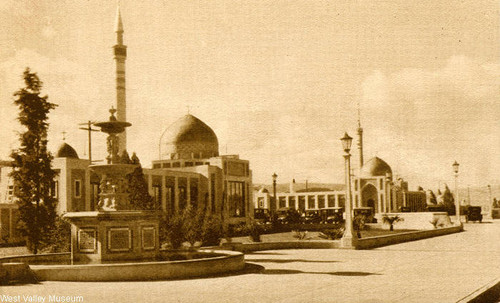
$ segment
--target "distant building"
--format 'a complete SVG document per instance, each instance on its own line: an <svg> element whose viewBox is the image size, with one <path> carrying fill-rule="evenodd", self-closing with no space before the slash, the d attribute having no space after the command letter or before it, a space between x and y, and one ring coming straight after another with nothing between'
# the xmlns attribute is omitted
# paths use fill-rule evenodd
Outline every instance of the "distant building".
<svg viewBox="0 0 500 303"><path fill-rule="evenodd" d="M240 159L238 155L219 155L219 144L215 132L206 124L189 113L174 123L164 132L158 160L153 161L151 169L144 168L148 189L160 209L168 215L181 211L189 205L201 208L210 213L220 215L224 222L230 224L238 224L253 218L252 177L249 161ZM93 211L98 207L100 188L100 178L92 171L89 159L80 159L74 148L64 142L56 152L52 165L57 174L52 187L52 193L58 201L57 212L61 214L68 212ZM8 174L13 170L9 161L0 161L0 242L12 242L20 239L15 230L17 222L17 206L14 194L14 183ZM125 69L126 47L123 43L123 23L118 9L116 23L117 44L113 47L116 64L116 75L117 119L123 122L126 118ZM119 151L126 151L126 133L121 133Z"/></svg>
<svg viewBox="0 0 500 303"><path fill-rule="evenodd" d="M202 207L208 211L220 214L231 224L245 222L247 218L253 217L252 180L252 173L249 166L249 161L240 159L238 155L219 155L218 140L212 129L196 117L188 114L174 123L165 131L160 153L163 159L153 161L152 169L144 169L144 173L147 177L150 191L157 202L165 212L170 213L181 210L190 204Z"/></svg>

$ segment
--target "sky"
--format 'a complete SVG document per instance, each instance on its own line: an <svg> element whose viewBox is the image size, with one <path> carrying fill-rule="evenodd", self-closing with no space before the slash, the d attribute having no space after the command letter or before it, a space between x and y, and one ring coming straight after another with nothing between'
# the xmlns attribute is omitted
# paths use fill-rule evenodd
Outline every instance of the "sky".
<svg viewBox="0 0 500 303"><path fill-rule="evenodd" d="M340 139L346 131L355 139L359 106L364 134L364 160L377 156L389 163L394 174L409 181L411 189L420 186L433 189L444 183L453 184L452 162L460 162L460 185L482 186L500 183L500 103L498 99L500 67L499 1L450 1L446 0L408 1L360 1L278 0L134 1L122 0L120 4L128 53L126 64L127 98L127 120L133 124L128 131L128 151L136 152L145 168L158 158L159 137L168 126L189 112L208 124L218 136L221 154L239 154L242 159L250 160L254 183L269 183L275 171L281 184L294 178L298 181L343 183L344 177L344 160ZM0 159L8 159L10 151L19 144L16 132L22 130L16 120L18 110L13 104L13 93L23 86L22 73L27 65L40 76L50 101L59 105L50 115L49 147L54 153L62 142L62 132L66 131L66 142L74 147L82 158L88 157L86 132L79 129L79 122L108 120L108 108L115 104L115 78L112 48L116 40L114 29L117 2L92 0L51 1L1 0L0 17L3 22L0 34L0 118L3 124L0 133ZM105 159L105 138L103 134L93 134L93 159ZM358 151L353 141L352 168L358 170Z"/></svg>

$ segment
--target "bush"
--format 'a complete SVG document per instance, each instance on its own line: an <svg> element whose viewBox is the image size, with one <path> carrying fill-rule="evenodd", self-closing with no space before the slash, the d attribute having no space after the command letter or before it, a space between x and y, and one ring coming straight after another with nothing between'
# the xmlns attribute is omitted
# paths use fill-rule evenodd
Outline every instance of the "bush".
<svg viewBox="0 0 500 303"><path fill-rule="evenodd" d="M441 220L440 218L434 218L430 221L429 221L434 227L436 229L439 227L443 227L444 225L444 224Z"/></svg>
<svg viewBox="0 0 500 303"><path fill-rule="evenodd" d="M55 223L53 228L49 230L47 237L45 237L44 241L40 243L41 252L48 253L69 252L71 249L71 224L61 218L58 215L55 219Z"/></svg>
<svg viewBox="0 0 500 303"><path fill-rule="evenodd" d="M202 245L207 246L215 246L219 245L220 241L223 236L223 230L222 221L217 217L213 215L208 215L205 219L203 223L202 232Z"/></svg>
<svg viewBox="0 0 500 303"><path fill-rule="evenodd" d="M293 237L299 240L303 240L307 238L308 232L309 231L295 230L294 229L293 234L294 232Z"/></svg>
<svg viewBox="0 0 500 303"><path fill-rule="evenodd" d="M263 232L263 228L256 222L252 220L251 222L246 225L245 226L245 233L255 242L260 242L261 240L261 238L260 237Z"/></svg>
<svg viewBox="0 0 500 303"><path fill-rule="evenodd" d="M353 227L357 234L358 238L361 238L361 230L365 230L366 228L366 224L367 216L364 214L356 214L353 219Z"/></svg>
<svg viewBox="0 0 500 303"><path fill-rule="evenodd" d="M163 242L168 242L173 249L179 249L184 242L189 242L192 248L197 242L201 242L203 245L212 246L218 245L223 235L222 221L218 217L211 215L205 215L204 210L202 209L198 209L188 206L183 212L174 214L163 219L161 224L160 239Z"/></svg>
<svg viewBox="0 0 500 303"><path fill-rule="evenodd" d="M161 225L162 235L160 240L170 243L171 248L175 249L179 249L185 240L184 225L184 217L182 213L177 213L167 217L163 221Z"/></svg>
<svg viewBox="0 0 500 303"><path fill-rule="evenodd" d="M323 238L324 239L334 240L342 238L345 229L343 224L339 223L340 224L335 224L333 228L326 229L322 231L319 233L319 237Z"/></svg>
<svg viewBox="0 0 500 303"><path fill-rule="evenodd" d="M196 242L202 241L203 235L203 231L204 221L205 217L203 209L197 209L191 206L189 206L184 210L183 215L184 230L185 236L185 241L189 242L192 248Z"/></svg>

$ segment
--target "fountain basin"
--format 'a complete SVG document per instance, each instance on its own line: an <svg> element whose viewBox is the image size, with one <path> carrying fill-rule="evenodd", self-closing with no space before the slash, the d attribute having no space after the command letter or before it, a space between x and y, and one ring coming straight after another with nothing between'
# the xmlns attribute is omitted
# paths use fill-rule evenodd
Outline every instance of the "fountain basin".
<svg viewBox="0 0 500 303"><path fill-rule="evenodd" d="M32 272L38 280L43 281L138 281L182 279L213 275L237 271L242 270L245 265L244 256L241 252L214 250L199 250L195 253L208 254L209 256L205 258L173 261L135 261L119 262L107 264L92 264L70 265L66 264L56 265L35 265L30 263L46 262L48 261L53 262L57 260L62 263L68 263L71 257L70 253L58 254L32 255L10 257L0 258L0 263L21 262L28 263ZM165 251L161 254L168 254Z"/></svg>

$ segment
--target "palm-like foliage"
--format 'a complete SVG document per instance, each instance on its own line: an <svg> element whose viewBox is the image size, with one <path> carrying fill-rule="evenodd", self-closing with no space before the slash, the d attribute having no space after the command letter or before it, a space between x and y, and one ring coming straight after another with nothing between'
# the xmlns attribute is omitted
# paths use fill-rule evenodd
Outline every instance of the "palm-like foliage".
<svg viewBox="0 0 500 303"><path fill-rule="evenodd" d="M383 223L391 225L390 226L390 231L393 231L394 225L395 223L400 222L404 220L403 218L399 217L399 215L390 216L388 215L384 215L382 218Z"/></svg>

